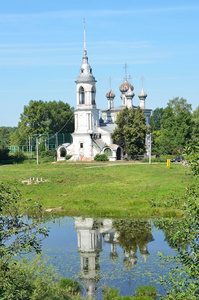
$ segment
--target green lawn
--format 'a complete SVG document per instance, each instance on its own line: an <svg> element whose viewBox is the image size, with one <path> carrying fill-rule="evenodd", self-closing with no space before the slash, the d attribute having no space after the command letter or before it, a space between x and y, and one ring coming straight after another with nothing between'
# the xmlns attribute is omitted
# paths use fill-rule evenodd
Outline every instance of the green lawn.
<svg viewBox="0 0 199 300"><path fill-rule="evenodd" d="M22 194L22 201L25 202L25 199L32 199L29 203L32 205L35 201L39 202L45 208L55 208L60 206L66 215L91 215L113 217L148 217L161 215L166 216L175 215L175 207L166 208L164 202L169 199L171 203L175 197L181 198L185 191L186 184L194 180L191 175L185 175L185 167L180 164L172 164L170 169L166 169L166 164L133 164L106 166L106 163L97 164L93 163L81 163L71 164L66 162L53 164L51 163L43 163L39 164L26 162L22 164L8 165L0 166L0 178L2 182L9 183L18 187ZM43 177L44 182L28 184L21 182L31 177ZM151 199L156 206L151 207Z"/></svg>

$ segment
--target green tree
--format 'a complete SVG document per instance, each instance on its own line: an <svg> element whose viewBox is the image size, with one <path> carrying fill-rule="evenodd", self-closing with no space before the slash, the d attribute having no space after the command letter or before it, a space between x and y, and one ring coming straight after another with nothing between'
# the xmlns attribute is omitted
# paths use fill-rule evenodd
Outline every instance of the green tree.
<svg viewBox="0 0 199 300"><path fill-rule="evenodd" d="M27 144L27 139L26 134L25 132L21 132L21 130L20 129L16 129L15 131L10 134L10 143L8 143L12 146L18 146Z"/></svg>
<svg viewBox="0 0 199 300"><path fill-rule="evenodd" d="M193 112L193 118L195 119L199 119L199 105Z"/></svg>
<svg viewBox="0 0 199 300"><path fill-rule="evenodd" d="M169 101L167 106L164 111L164 114L161 121L161 130L162 134L161 143L161 152L164 154L172 154L175 148L180 147L184 147L190 143L192 134L193 124L192 116L191 111L191 104L188 104L186 99L181 98L177 97Z"/></svg>
<svg viewBox="0 0 199 300"><path fill-rule="evenodd" d="M161 128L161 121L164 114L164 109L162 108L156 108L152 113L152 115L151 115L149 123L151 127L152 132L155 131L159 131Z"/></svg>
<svg viewBox="0 0 199 300"><path fill-rule="evenodd" d="M160 145L162 134L161 130L157 130L156 132L155 129L152 133L152 154L155 155L160 155L161 153L161 147Z"/></svg>
<svg viewBox="0 0 199 300"><path fill-rule="evenodd" d="M192 137L191 142L192 140L192 146L197 145L199 145L199 105L194 112L193 110L193 122Z"/></svg>
<svg viewBox="0 0 199 300"><path fill-rule="evenodd" d="M145 138L147 130L147 127L145 123L146 121L145 116L144 116L142 111L139 106L138 106L136 110L134 108L128 109L129 108L124 108L117 116L116 122L117 126L114 131L112 136L113 136L114 141L122 147L125 154L129 154L132 158L136 156L136 155L143 154L145 151Z"/></svg>
<svg viewBox="0 0 199 300"><path fill-rule="evenodd" d="M10 145L10 135L17 130L17 127L8 127L2 126L4 127L0 127L0 147L6 147Z"/></svg>
<svg viewBox="0 0 199 300"><path fill-rule="evenodd" d="M41 100L37 101L31 100L28 106L24 106L24 110L20 117L20 121L18 125L22 136L25 132L26 136L34 134L55 133L59 131L62 132L73 132L74 126L74 109L70 107L70 105L61 101L57 102L55 101L45 102Z"/></svg>
<svg viewBox="0 0 199 300"><path fill-rule="evenodd" d="M164 230L166 238L171 247L173 247L178 253L173 257L165 257L161 255L165 261L173 264L175 266L171 270L168 278L163 277L161 281L167 287L167 295L165 299L170 300L182 300L186 299L199 300L199 221L199 187L197 179L195 183L187 187L185 191L185 195L182 203L181 199L179 199L177 205L183 213L182 218L178 220L172 218L169 220L163 219L157 222L158 227ZM198 180L199 172L199 148L196 146L194 150L189 146L186 150L186 159L190 165L194 175Z"/></svg>
<svg viewBox="0 0 199 300"><path fill-rule="evenodd" d="M48 230L41 223L43 219L42 214L42 210L40 205L35 205L35 217L30 218L23 216L19 213L20 209L20 204L21 194L16 188L0 183L0 279L0 299L20 300L25 299L39 300L42 299L63 300L80 299L79 293L81 289L79 283L69 279L58 277L58 274L54 274L50 267L46 267L45 262L41 262L41 256L37 257L29 262L27 259L21 261L14 257L26 253L33 252L40 253L42 239L48 235Z"/></svg>
<svg viewBox="0 0 199 300"><path fill-rule="evenodd" d="M115 142L123 148L123 153L126 154L128 150L127 147L124 131L124 125L127 125L127 120L129 113L129 111L127 107L125 107L122 111L118 113L115 123L117 124L117 126L114 131L112 135L113 138Z"/></svg>
<svg viewBox="0 0 199 300"><path fill-rule="evenodd" d="M132 158L145 152L145 139L147 131L147 127L145 123L146 119L142 111L139 106L138 106L136 110L133 109L133 108L129 110L129 114L127 119L127 123L124 127L124 133L128 150L128 153Z"/></svg>

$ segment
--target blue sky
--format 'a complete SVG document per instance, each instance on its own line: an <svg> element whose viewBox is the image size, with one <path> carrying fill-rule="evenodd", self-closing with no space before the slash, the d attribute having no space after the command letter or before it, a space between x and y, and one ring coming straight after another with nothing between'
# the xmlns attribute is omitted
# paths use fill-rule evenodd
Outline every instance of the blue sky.
<svg viewBox="0 0 199 300"><path fill-rule="evenodd" d="M19 119L24 107L31 99L48 101L61 100L75 107L76 103L75 81L79 73L83 54L83 17L86 21L86 35L88 58L97 82L97 106L101 109L107 109L107 100L105 96L110 87L108 77L112 78L111 88L116 95L115 102L115 107L121 104L119 88L123 81L125 75L124 64L128 65L127 74L131 76L135 94L133 105L139 105L138 96L142 86L140 78L144 76L144 89L148 95L146 102L146 108L166 107L168 100L178 96L186 98L194 110L199 104L199 40L198 36L199 26L199 2L195 0L185 1L159 1L148 0L106 1L102 0L98 1L36 0L32 1L16 0L0 1L1 7L0 16L0 126L17 126Z"/></svg>

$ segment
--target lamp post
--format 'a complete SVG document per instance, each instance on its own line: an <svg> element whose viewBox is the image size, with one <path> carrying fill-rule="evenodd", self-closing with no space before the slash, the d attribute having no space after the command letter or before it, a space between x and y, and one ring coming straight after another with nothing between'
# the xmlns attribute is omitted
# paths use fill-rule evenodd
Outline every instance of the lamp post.
<svg viewBox="0 0 199 300"><path fill-rule="evenodd" d="M37 158L37 164L39 164L38 150L38 146L40 143L38 141L38 137L42 136L40 134L37 138L36 136L36 144Z"/></svg>

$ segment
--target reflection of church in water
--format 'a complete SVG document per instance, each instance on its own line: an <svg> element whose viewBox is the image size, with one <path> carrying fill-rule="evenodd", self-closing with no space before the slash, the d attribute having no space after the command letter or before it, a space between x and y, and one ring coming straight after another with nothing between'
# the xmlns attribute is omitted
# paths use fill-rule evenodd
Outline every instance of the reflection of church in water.
<svg viewBox="0 0 199 300"><path fill-rule="evenodd" d="M103 219L87 218L75 217L75 228L77 229L78 247L78 251L81 257L81 273L80 278L84 287L86 295L90 297L94 296L97 289L97 286L100 279L100 252L103 251L102 246L102 242L110 244L110 253L109 257L114 264L118 257L117 246L123 248L124 257L123 260L123 264L126 269L131 270L136 265L138 258L136 254L138 249L145 263L149 255L147 244L154 240L152 234L152 225L150 221L136 221L134 225L142 223L142 229L133 228L128 232L120 226L120 221L115 221L108 219ZM133 222L129 228L134 224Z"/></svg>

